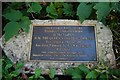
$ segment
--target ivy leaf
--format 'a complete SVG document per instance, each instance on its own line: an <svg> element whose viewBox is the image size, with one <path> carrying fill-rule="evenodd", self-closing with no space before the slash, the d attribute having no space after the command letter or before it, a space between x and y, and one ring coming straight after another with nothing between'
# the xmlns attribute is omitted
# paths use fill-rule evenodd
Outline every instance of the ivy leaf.
<svg viewBox="0 0 120 80"><path fill-rule="evenodd" d="M64 14L66 14L68 16L72 16L72 18L74 14L73 11L73 5L72 4L64 3L63 5L64 9L63 7Z"/></svg>
<svg viewBox="0 0 120 80"><path fill-rule="evenodd" d="M37 68L35 70L35 78L39 78L41 74L42 70L41 72L41 69Z"/></svg>
<svg viewBox="0 0 120 80"><path fill-rule="evenodd" d="M52 18L57 18L58 15L56 9L55 5L54 5L51 1L50 6L47 6L46 11L48 13L47 17L48 16Z"/></svg>
<svg viewBox="0 0 120 80"><path fill-rule="evenodd" d="M14 21L7 23L4 29L5 33L4 37L5 39L5 41L7 41L14 36L18 34L19 29L19 25L18 22L12 22Z"/></svg>
<svg viewBox="0 0 120 80"><path fill-rule="evenodd" d="M94 79L98 77L99 73L96 71L94 70L90 72L86 75L86 79L88 80L89 79Z"/></svg>
<svg viewBox="0 0 120 80"><path fill-rule="evenodd" d="M30 26L31 22L31 20L30 22L29 17L24 16L21 18L21 22L19 22L20 27L24 30L24 32L28 33L30 28L29 24Z"/></svg>
<svg viewBox="0 0 120 80"><path fill-rule="evenodd" d="M85 73L86 74L87 74L91 71L83 64L79 66L79 69Z"/></svg>
<svg viewBox="0 0 120 80"><path fill-rule="evenodd" d="M30 7L27 12L36 12L40 13L41 9L42 11L42 5L41 7L40 3L36 2L32 2L31 6Z"/></svg>
<svg viewBox="0 0 120 80"><path fill-rule="evenodd" d="M101 3L97 3L94 7L95 10L97 10L96 15L97 13L97 18L100 22L103 18L104 20L106 17L109 13L111 9L110 7L110 3L107 3L103 2Z"/></svg>
<svg viewBox="0 0 120 80"><path fill-rule="evenodd" d="M82 2L82 4L81 2L77 9L77 15L78 15L81 22L82 22L87 18L90 16L92 8L92 5L88 5Z"/></svg>
<svg viewBox="0 0 120 80"><path fill-rule="evenodd" d="M50 68L49 76L50 78L54 78L55 74L55 69L54 68Z"/></svg>
<svg viewBox="0 0 120 80"><path fill-rule="evenodd" d="M15 11L17 10L12 10L8 13L7 13L4 15L3 16L7 19L11 21L16 21L20 20L21 16L22 18L22 14L19 10Z"/></svg>

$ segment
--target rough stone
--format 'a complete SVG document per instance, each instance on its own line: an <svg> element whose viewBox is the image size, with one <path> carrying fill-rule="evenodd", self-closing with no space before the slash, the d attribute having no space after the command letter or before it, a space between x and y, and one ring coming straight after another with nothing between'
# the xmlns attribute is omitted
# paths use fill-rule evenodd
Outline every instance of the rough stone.
<svg viewBox="0 0 120 80"><path fill-rule="evenodd" d="M89 64L93 66L97 65L97 63L95 62L88 62L84 63L84 62L79 63L75 62L77 63L69 62L54 62L56 61L48 62L36 62L28 61L28 56L30 51L31 35L32 31L31 29L29 34L25 34L24 32L21 33L16 37L11 38L8 42L5 43L2 37L0 40L0 44L3 50L10 59L15 63L20 60L23 60L25 63L25 67L32 68L34 71L34 69L40 67L38 68L42 68L43 72L43 74L47 74L50 67L55 67L56 69L56 74L60 74L60 75L64 73L63 71L65 68L77 66L83 63L87 65L89 65ZM105 61L107 65L111 67L115 67L116 65L115 56L113 52L112 45L113 40L112 35L112 33L109 28L105 26L100 22L99 22L92 20L86 20L81 24L80 21L74 20L33 20L32 23L38 25L44 25L48 24L48 25L50 24L55 25L85 25L83 26L88 25L86 26L91 25L97 25L95 26L96 28L97 47L97 52L98 62L103 61ZM32 25L30 25L30 26L32 30Z"/></svg>

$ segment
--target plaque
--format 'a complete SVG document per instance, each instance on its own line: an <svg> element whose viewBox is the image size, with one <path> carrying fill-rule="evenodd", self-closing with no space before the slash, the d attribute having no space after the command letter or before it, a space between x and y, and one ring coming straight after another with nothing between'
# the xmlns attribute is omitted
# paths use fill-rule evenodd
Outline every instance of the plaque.
<svg viewBox="0 0 120 80"><path fill-rule="evenodd" d="M36 60L39 61L97 61L97 55L96 44L95 27L93 26L50 26L34 25L32 31L31 46L31 50L29 56L29 60L32 61Z"/></svg>

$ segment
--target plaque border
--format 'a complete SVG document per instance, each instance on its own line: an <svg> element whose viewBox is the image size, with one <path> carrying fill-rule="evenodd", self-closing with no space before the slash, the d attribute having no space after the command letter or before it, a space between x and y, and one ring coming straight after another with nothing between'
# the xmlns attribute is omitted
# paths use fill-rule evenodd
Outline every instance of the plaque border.
<svg viewBox="0 0 120 80"><path fill-rule="evenodd" d="M29 63L30 62L50 62L61 63L59 62L68 63L72 63L70 62L76 63L80 63L84 62L87 63L91 62L92 64L92 62L97 63L98 61L98 43L97 45L98 41L97 34L97 29L96 24L84 25L86 24L81 24L67 25L62 25L60 24L58 25L50 23L46 24L36 24L35 23L31 24L30 28L31 26L30 37L30 46L28 54L28 59L27 57ZM32 45L32 39L33 31L33 27L39 27L40 26L44 27L49 26L54 26L52 27L57 26L89 26L89 27L93 26L94 27L95 35L95 39L96 41L95 40L96 44L96 61L59 61L55 60L57 61L51 60L30 60L30 56Z"/></svg>

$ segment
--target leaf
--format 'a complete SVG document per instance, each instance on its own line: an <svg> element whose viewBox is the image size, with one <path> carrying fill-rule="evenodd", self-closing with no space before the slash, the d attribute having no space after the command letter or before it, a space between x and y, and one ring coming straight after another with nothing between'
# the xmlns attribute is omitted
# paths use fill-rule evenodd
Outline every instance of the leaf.
<svg viewBox="0 0 120 80"><path fill-rule="evenodd" d="M58 79L60 78L56 77L52 80L60 80Z"/></svg>
<svg viewBox="0 0 120 80"><path fill-rule="evenodd" d="M98 77L99 73L94 70L90 72L86 75L86 79L94 79Z"/></svg>
<svg viewBox="0 0 120 80"><path fill-rule="evenodd" d="M25 64L21 61L17 63L15 67L16 70L22 68L24 65Z"/></svg>
<svg viewBox="0 0 120 80"><path fill-rule="evenodd" d="M5 78L5 80L12 80L13 76L12 78L11 74L8 74L4 76Z"/></svg>
<svg viewBox="0 0 120 80"><path fill-rule="evenodd" d="M76 67L77 68L69 68L65 70L65 74L68 75L73 75L74 73L83 74L83 73L80 69Z"/></svg>
<svg viewBox="0 0 120 80"><path fill-rule="evenodd" d="M41 9L42 11L42 5L41 7L40 3L36 2L32 2L31 6L30 7L27 12L36 12L40 13Z"/></svg>
<svg viewBox="0 0 120 80"><path fill-rule="evenodd" d="M103 2L101 3L97 3L94 7L95 10L97 10L96 15L97 13L97 18L100 22L103 18L104 20L106 17L109 13L111 9L110 7L110 3L107 3Z"/></svg>
<svg viewBox="0 0 120 80"><path fill-rule="evenodd" d="M111 3L112 9L113 10L115 10L120 12L120 3L118 2L113 2Z"/></svg>
<svg viewBox="0 0 120 80"><path fill-rule="evenodd" d="M73 9L73 5L72 4L64 3L63 5L64 9L63 7L64 14L66 14L68 16L72 16L72 18L74 14Z"/></svg>
<svg viewBox="0 0 120 80"><path fill-rule="evenodd" d="M55 74L55 69L54 68L50 68L49 76L51 79L54 78Z"/></svg>
<svg viewBox="0 0 120 80"><path fill-rule="evenodd" d="M7 64L5 67L5 69L6 71L13 66L11 65L13 64Z"/></svg>
<svg viewBox="0 0 120 80"><path fill-rule="evenodd" d="M40 76L38 80L47 80L42 76Z"/></svg>
<svg viewBox="0 0 120 80"><path fill-rule="evenodd" d="M108 70L111 75L114 75L120 78L120 69L110 69Z"/></svg>
<svg viewBox="0 0 120 80"><path fill-rule="evenodd" d="M74 72L72 75L72 79L75 80L82 80L82 75L79 74Z"/></svg>
<svg viewBox="0 0 120 80"><path fill-rule="evenodd" d="M35 78L39 78L41 74L42 70L41 72L41 69L37 68L35 70Z"/></svg>
<svg viewBox="0 0 120 80"><path fill-rule="evenodd" d="M4 60L2 61L5 61L5 64L13 64L13 63L7 56L3 55L2 57Z"/></svg>
<svg viewBox="0 0 120 80"><path fill-rule="evenodd" d="M63 7L63 3L61 2L56 2L54 4L56 9L57 8L62 8Z"/></svg>
<svg viewBox="0 0 120 80"><path fill-rule="evenodd" d="M47 6L46 11L48 14L46 15L52 18L57 18L58 15L54 4L53 4L51 1L50 6Z"/></svg>
<svg viewBox="0 0 120 80"><path fill-rule="evenodd" d="M28 33L30 28L31 20L30 22L29 17L24 16L21 18L21 22L19 22L20 27L24 30L24 32Z"/></svg>
<svg viewBox="0 0 120 80"><path fill-rule="evenodd" d="M54 3L54 5L56 9L57 14L60 18L63 14L63 3L61 2L56 2L58 3Z"/></svg>
<svg viewBox="0 0 120 80"><path fill-rule="evenodd" d="M57 11L59 17L61 17L63 15L63 11L62 8L58 8Z"/></svg>
<svg viewBox="0 0 120 80"><path fill-rule="evenodd" d="M104 70L100 69L95 69L97 72L102 73L106 73L108 71L106 70L102 69Z"/></svg>
<svg viewBox="0 0 120 80"><path fill-rule="evenodd" d="M16 77L21 73L17 70L10 73L10 75L14 77Z"/></svg>
<svg viewBox="0 0 120 80"><path fill-rule="evenodd" d="M83 75L83 72L77 67L75 68L74 69L72 73L72 79L77 79L81 80Z"/></svg>
<svg viewBox="0 0 120 80"><path fill-rule="evenodd" d="M18 9L23 5L25 4L21 2L22 3L14 2L13 2L8 6L12 9L16 9L17 10Z"/></svg>
<svg viewBox="0 0 120 80"><path fill-rule="evenodd" d="M77 74L76 74L72 76L72 79L75 80L82 80L82 76Z"/></svg>
<svg viewBox="0 0 120 80"><path fill-rule="evenodd" d="M72 77L72 79L80 79L78 80L82 79L83 73L80 69L76 67L77 68L69 68L66 70L65 71L66 76L67 75L71 75Z"/></svg>
<svg viewBox="0 0 120 80"><path fill-rule="evenodd" d="M12 10L8 13L7 13L4 15L3 16L7 19L11 21L16 21L20 20L21 16L22 18L22 13L18 10Z"/></svg>
<svg viewBox="0 0 120 80"><path fill-rule="evenodd" d="M79 66L79 69L85 73L86 74L87 74L91 71L83 64Z"/></svg>
<svg viewBox="0 0 120 80"><path fill-rule="evenodd" d="M29 80L34 80L34 75L32 76L31 77L30 75Z"/></svg>
<svg viewBox="0 0 120 80"><path fill-rule="evenodd" d="M82 22L87 18L89 17L91 13L92 7L91 5L88 5L82 2L83 3L80 3L77 9L77 15L78 15L81 22Z"/></svg>
<svg viewBox="0 0 120 80"><path fill-rule="evenodd" d="M4 37L5 39L5 41L7 41L14 36L18 34L19 29L19 25L18 22L12 22L14 21L10 22L6 24L4 29L5 33Z"/></svg>
<svg viewBox="0 0 120 80"><path fill-rule="evenodd" d="M99 78L101 80L108 80L107 75L105 74L101 74Z"/></svg>
<svg viewBox="0 0 120 80"><path fill-rule="evenodd" d="M68 75L72 75L74 69L73 68L69 68L65 70L65 74Z"/></svg>

